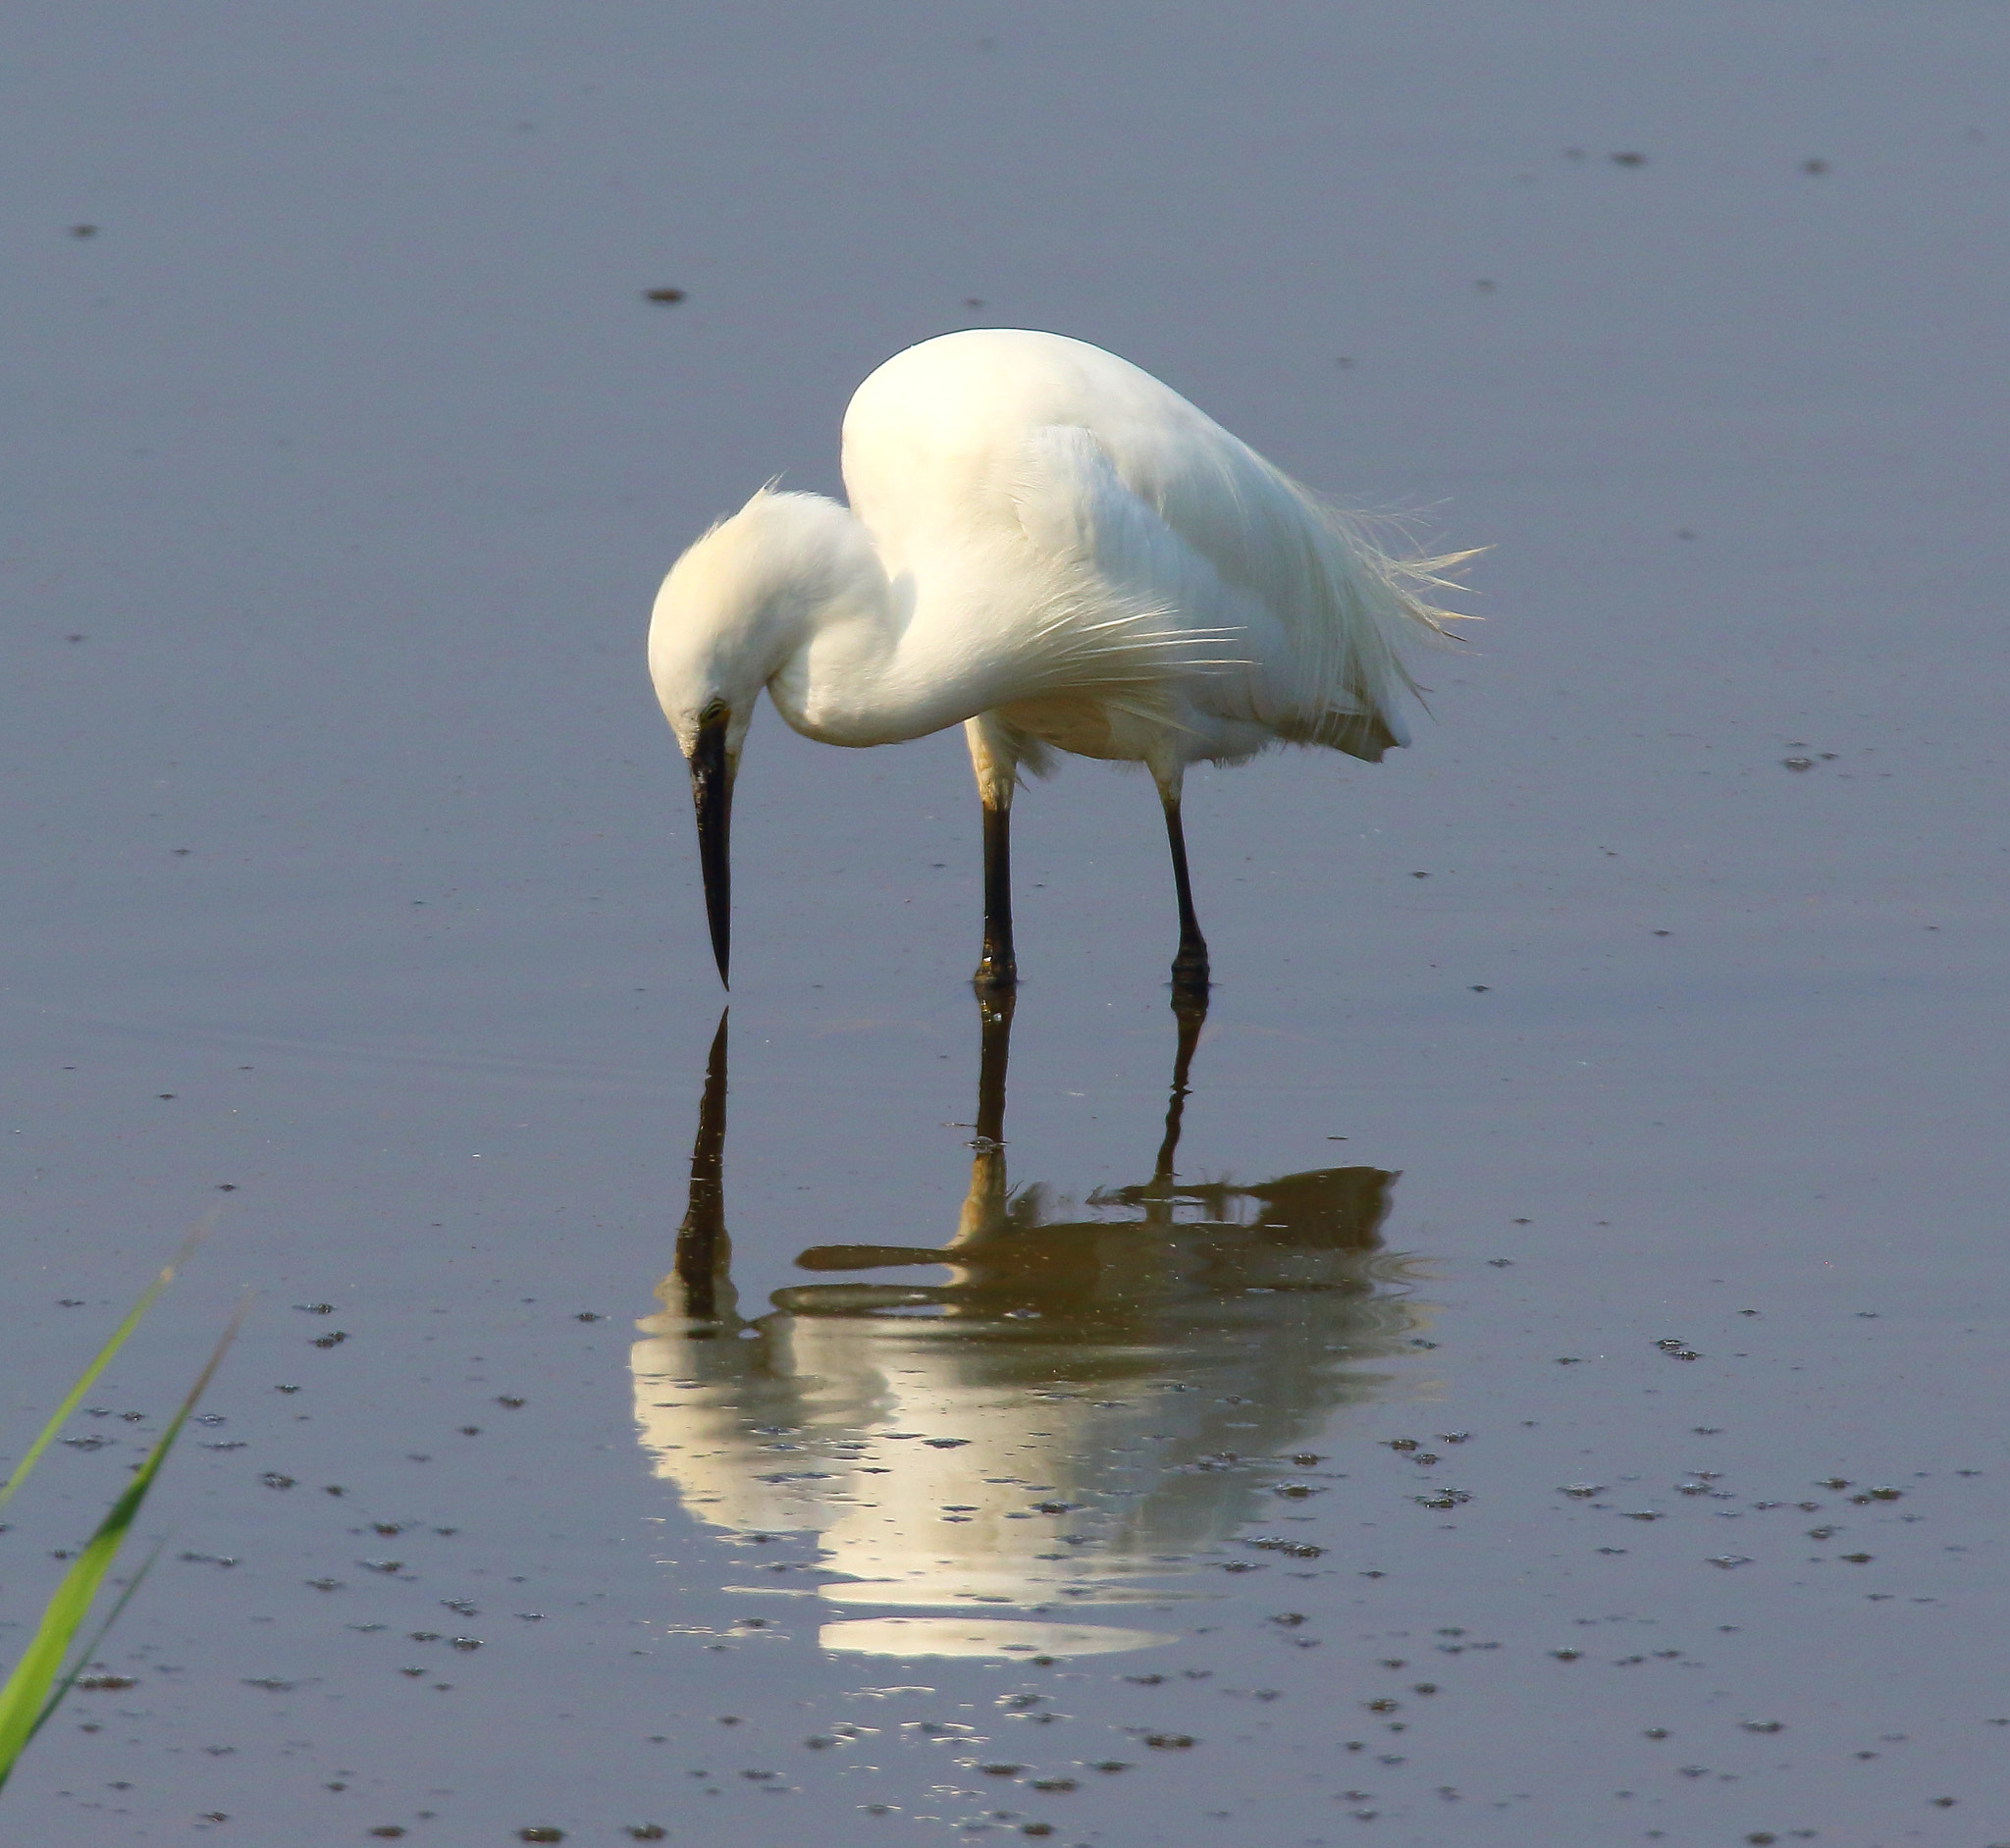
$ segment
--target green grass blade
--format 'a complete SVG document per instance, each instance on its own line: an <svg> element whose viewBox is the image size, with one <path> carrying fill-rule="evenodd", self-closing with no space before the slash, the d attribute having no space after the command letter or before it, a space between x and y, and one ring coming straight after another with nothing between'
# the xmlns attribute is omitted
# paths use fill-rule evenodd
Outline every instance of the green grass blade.
<svg viewBox="0 0 2010 1848"><path fill-rule="evenodd" d="M54 1709L49 1697L70 1647L88 1616L92 1603L176 1439L213 1376L240 1326L244 1311L241 1305L225 1331L204 1369L136 1472L65 1575L47 1606L26 1650L0 1689L0 1788L4 1785L25 1745Z"/></svg>
<svg viewBox="0 0 2010 1848"><path fill-rule="evenodd" d="M112 1627L135 1595L157 1561L166 1542L162 1541L156 1546L130 1580L88 1642L74 1656L70 1666L48 1695L28 1733L29 1741L35 1736L71 1691L86 1665L96 1658Z"/></svg>
<svg viewBox="0 0 2010 1848"><path fill-rule="evenodd" d="M152 1281L83 1371L4 1483L0 1483L0 1506L4 1506L100 1374L125 1344L164 1288L172 1281L210 1228L207 1224L190 1235L177 1254Z"/></svg>

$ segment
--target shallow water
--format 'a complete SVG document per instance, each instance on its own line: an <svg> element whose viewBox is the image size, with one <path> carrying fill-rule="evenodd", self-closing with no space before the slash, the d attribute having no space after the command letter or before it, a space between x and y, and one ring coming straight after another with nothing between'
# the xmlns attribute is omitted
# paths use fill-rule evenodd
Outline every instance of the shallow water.
<svg viewBox="0 0 2010 1848"><path fill-rule="evenodd" d="M7 773L5 1431L24 1432L191 1222L216 1230L132 1349L0 1532L0 1641L8 1644L247 1287L256 1311L152 1508L165 1555L81 1693L4 1793L22 1841L565 1839L808 1845L1048 1830L1058 1843L1990 1842L2010 1838L2000 1624L2005 1561L2003 572L2004 24L1997 10L1780 7L1614 16L1596 8L1207 12L660 9L50 10L8 23L9 349ZM1149 785L1077 766L1019 808L1021 994L1009 1023L978 1015L976 814L958 738L850 756L758 721L738 801L736 997L722 1035L680 771L639 663L653 581L684 540L772 473L829 488L845 392L906 342L982 322L1060 327L1137 358L1300 476L1474 545L1478 642L1426 664L1435 720L1379 770L1302 754L1192 779L1187 823L1219 982L1204 1026L1166 1005L1173 909Z"/></svg>

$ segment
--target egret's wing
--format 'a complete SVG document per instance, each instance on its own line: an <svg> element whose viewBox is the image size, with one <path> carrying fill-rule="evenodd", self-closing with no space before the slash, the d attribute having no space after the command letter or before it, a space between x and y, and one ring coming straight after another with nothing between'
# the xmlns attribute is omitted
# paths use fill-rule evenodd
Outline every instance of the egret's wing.
<svg viewBox="0 0 2010 1848"><path fill-rule="evenodd" d="M1187 542L1124 480L1097 435L1081 425L1053 425L1031 432L1016 456L1009 494L1021 529L1058 586L1048 627L1066 629L1076 646L1099 652L1125 677L1150 682L1180 668L1216 671L1247 668L1248 620L1263 615L1222 583L1211 562Z"/></svg>
<svg viewBox="0 0 2010 1848"><path fill-rule="evenodd" d="M1070 424L1032 430L1021 449L1010 489L1014 509L1026 537L1043 556L1090 569L1107 583L1150 594L1156 588L1172 602L1201 561L1119 475L1107 450L1090 430Z"/></svg>
<svg viewBox="0 0 2010 1848"><path fill-rule="evenodd" d="M1050 425L1031 431L1023 444L1011 487L1013 505L1022 529L1037 550L1051 556L1076 558L1117 581L1181 575L1191 550L1181 546L1162 518L1120 476L1107 449L1092 431L1079 425Z"/></svg>
<svg viewBox="0 0 2010 1848"><path fill-rule="evenodd" d="M1125 485L1232 592L1262 606L1286 638L1282 656L1266 662L1267 718L1286 737L1330 744L1372 760L1388 745L1407 742L1402 695L1414 689L1401 658L1405 643L1437 631L1437 614L1417 593L1434 580L1427 564L1412 567L1389 555L1347 519L1182 399L1169 395L1151 415L1125 417L1103 434L1111 466Z"/></svg>
<svg viewBox="0 0 2010 1848"><path fill-rule="evenodd" d="M1408 683L1386 629L1402 615L1376 608L1370 583L1289 481L1235 439L1177 399L1178 415L1119 422L1112 442L1082 426L1050 426L1032 432L1023 448L1014 486L1014 505L1029 540L1047 556L1080 564L1112 607L1140 614L1105 624L1102 638L1133 656L1151 649L1165 664L1208 661L1214 682L1190 693L1218 715L1258 722L1285 739L1328 744L1372 761L1406 738L1397 695Z"/></svg>

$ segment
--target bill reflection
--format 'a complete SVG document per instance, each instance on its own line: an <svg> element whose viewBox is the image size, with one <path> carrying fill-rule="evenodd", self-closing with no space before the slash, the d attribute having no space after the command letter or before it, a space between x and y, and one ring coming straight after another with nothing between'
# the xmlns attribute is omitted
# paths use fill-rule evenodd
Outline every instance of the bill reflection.
<svg viewBox="0 0 2010 1848"><path fill-rule="evenodd" d="M1084 1608L1179 1599L1179 1578L1247 1527L1246 1543L1308 1555L1306 1502L1323 1487L1311 1444L1337 1404L1372 1396L1382 1381L1365 1364L1409 1343L1419 1319L1379 1238L1397 1176L1368 1166L1312 1170L1254 1185L1180 1179L1175 1166L1188 1082L1205 1010L1182 1006L1165 1131L1148 1180L1072 1200L1041 1185L1009 1187L1003 1135L1012 1001L982 1002L978 1116L970 1188L953 1234L938 1242L811 1246L796 1263L819 1280L776 1292L766 1313L743 1317L733 1288L722 1191L728 1035L723 1017L713 1046L676 1259L631 1355L641 1445L694 1516L745 1539L815 1538L817 1596L837 1613L863 1607L892 1613L826 1623L823 1645L901 1655L1087 1654L1171 1640L1150 1630L1084 1621Z"/></svg>

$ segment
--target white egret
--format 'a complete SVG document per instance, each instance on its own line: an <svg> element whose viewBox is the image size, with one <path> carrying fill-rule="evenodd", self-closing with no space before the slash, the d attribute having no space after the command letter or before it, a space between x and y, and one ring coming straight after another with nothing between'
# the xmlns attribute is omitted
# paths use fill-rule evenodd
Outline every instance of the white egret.
<svg viewBox="0 0 2010 1848"><path fill-rule="evenodd" d="M1009 989L1017 979L1010 917L1009 810L1021 770L1043 771L1053 750L1147 766L1164 804L1181 923L1175 988L1205 994L1208 957L1191 899L1179 802L1188 764L1240 762L1278 742L1326 746L1373 763L1406 739L1404 642L1444 631L1425 595L1455 558L1399 558L1150 375L1096 346L1046 333L985 329L934 338L887 360L859 387L843 419L842 471L851 504L765 488L679 557L657 596L648 645L652 679L692 773L710 927L722 980L729 971L729 800L751 711L763 687L793 729L820 741L858 748L906 740L964 722L984 817L984 931L979 989Z"/></svg>

